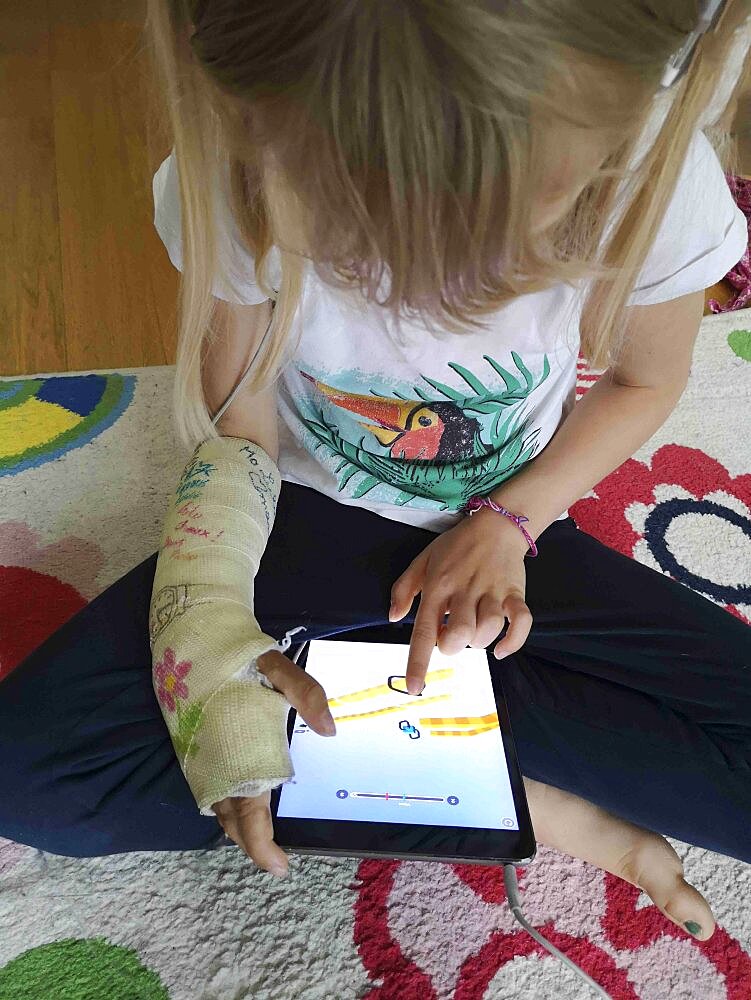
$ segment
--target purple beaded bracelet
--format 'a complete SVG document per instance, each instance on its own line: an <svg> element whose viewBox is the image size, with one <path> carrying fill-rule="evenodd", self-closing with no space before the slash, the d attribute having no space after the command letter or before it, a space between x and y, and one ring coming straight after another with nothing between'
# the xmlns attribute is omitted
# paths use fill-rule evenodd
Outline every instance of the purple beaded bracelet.
<svg viewBox="0 0 751 1000"><path fill-rule="evenodd" d="M478 495L471 498L461 510L470 516L483 507L489 507L513 521L523 534L529 546L528 556L535 557L539 554L535 542L523 525L523 522L528 522L528 518L522 515L518 515L497 504L488 497L482 497Z"/></svg>

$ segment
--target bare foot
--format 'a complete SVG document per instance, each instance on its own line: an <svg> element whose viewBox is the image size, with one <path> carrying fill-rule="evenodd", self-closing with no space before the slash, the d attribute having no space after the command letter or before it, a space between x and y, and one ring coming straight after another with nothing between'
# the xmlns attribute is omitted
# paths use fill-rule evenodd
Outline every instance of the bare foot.
<svg viewBox="0 0 751 1000"><path fill-rule="evenodd" d="M682 863L672 846L660 835L619 818L591 803L570 793L524 777L531 818L538 841L605 870L644 890L661 912L682 929L702 941L709 939L714 932L715 922L709 905L697 889L684 880Z"/></svg>

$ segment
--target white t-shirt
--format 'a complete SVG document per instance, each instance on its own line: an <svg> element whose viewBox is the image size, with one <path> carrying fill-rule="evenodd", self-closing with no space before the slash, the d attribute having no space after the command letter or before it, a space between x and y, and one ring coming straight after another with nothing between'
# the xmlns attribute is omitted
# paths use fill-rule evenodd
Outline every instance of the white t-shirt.
<svg viewBox="0 0 751 1000"><path fill-rule="evenodd" d="M419 324L401 321L402 342L386 309L366 302L358 291L343 292L324 284L309 266L297 317L302 333L298 350L279 378L280 470L283 480L307 485L342 503L359 505L386 517L441 532L460 520L459 508L474 494L486 495L541 452L573 405L583 292L563 284L519 298L483 318L488 330L437 337ZM701 130L694 137L675 192L630 299L630 304L655 304L704 289L719 281L741 259L747 244L747 221L732 197L717 156ZM228 301L251 304L266 300L255 282L254 264L224 203L220 253L225 254L233 287L216 284L214 294ZM155 225L176 268L181 269L180 211L176 162L171 154L154 175ZM279 256L274 249L270 271L274 287L278 288Z"/></svg>

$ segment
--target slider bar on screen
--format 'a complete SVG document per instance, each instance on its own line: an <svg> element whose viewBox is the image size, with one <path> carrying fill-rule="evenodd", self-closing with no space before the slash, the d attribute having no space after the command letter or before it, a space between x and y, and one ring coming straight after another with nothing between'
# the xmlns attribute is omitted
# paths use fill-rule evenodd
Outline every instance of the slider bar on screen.
<svg viewBox="0 0 751 1000"><path fill-rule="evenodd" d="M352 797L391 799L405 800L406 799L418 801L430 801L441 802L445 800L441 797L417 796L411 796L388 793L376 793L353 792L349 793Z"/></svg>

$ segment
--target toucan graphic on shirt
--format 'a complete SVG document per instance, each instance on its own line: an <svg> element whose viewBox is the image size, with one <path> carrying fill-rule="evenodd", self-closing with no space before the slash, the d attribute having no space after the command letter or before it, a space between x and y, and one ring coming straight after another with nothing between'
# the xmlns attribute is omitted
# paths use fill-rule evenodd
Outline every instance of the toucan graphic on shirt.
<svg viewBox="0 0 751 1000"><path fill-rule="evenodd" d="M431 396L420 387L413 387L409 396L395 391L391 396L355 393L334 387L305 371L299 373L310 381L320 395L314 415L300 418L316 439L315 450L325 447L331 455L341 459L334 472L342 474L337 488L341 493L353 479L352 498L360 498L382 483L397 492L387 500L398 505L419 504L419 498L440 504L439 510L458 510L473 494L486 494L508 478L536 454L539 428L533 428L523 406L531 393L547 379L551 368L545 355L541 372L535 377L515 352L511 353L518 377L487 355L482 356L504 383L490 389L465 367L453 362L447 363L472 389L471 396L424 375L420 377L434 390ZM357 444L343 438L336 420L336 408L367 418L356 422L366 430ZM431 398L438 392L445 398Z"/></svg>

